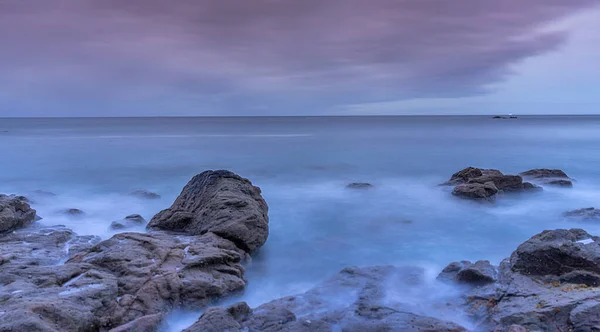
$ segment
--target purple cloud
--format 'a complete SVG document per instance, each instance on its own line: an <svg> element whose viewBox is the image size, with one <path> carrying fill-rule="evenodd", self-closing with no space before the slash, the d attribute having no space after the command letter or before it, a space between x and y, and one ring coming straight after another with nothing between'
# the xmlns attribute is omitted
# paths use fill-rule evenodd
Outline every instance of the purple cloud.
<svg viewBox="0 0 600 332"><path fill-rule="evenodd" d="M505 79L510 73L511 65L523 59L557 49L566 38L565 32L542 30L546 25L598 2L594 0L460 0L303 0L199 0L160 1L156 0L64 0L60 1L0 0L0 113L88 115L117 114L170 114L241 113L259 110L279 114L309 107L317 110L341 104L420 98L462 97L483 94L489 85Z"/></svg>

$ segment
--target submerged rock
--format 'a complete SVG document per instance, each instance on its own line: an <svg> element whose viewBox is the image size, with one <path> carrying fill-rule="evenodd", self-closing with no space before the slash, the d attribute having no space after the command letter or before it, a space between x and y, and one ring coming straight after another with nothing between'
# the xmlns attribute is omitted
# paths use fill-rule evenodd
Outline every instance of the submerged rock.
<svg viewBox="0 0 600 332"><path fill-rule="evenodd" d="M356 182L358 183L351 183L346 186L347 188L354 189L363 189L372 188L373 186L372 184L368 183L360 183Z"/></svg>
<svg viewBox="0 0 600 332"><path fill-rule="evenodd" d="M569 217L575 217L580 218L583 220L600 220L600 209L597 209L593 207L589 207L591 208L584 208L576 210L569 211L565 213L564 212L564 216Z"/></svg>
<svg viewBox="0 0 600 332"><path fill-rule="evenodd" d="M261 190L248 180L228 171L219 170L217 171L206 171L193 177L184 188L171 207L160 212L151 219L148 228L152 230L162 230L183 232L192 235L201 235L209 231L233 242L240 248L248 252L252 252L264 244L268 236L268 207L261 195Z"/></svg>
<svg viewBox="0 0 600 332"><path fill-rule="evenodd" d="M143 199L158 199L162 197L158 194L147 190L137 190L132 192L128 195Z"/></svg>
<svg viewBox="0 0 600 332"><path fill-rule="evenodd" d="M557 169L534 169L523 172L519 174L524 177L544 184L563 187L572 187L573 185L572 181L564 171Z"/></svg>
<svg viewBox="0 0 600 332"><path fill-rule="evenodd" d="M446 181L443 185L457 185L467 183L471 179L479 177L483 175L482 169L473 167L468 167L455 173L451 176L450 180Z"/></svg>
<svg viewBox="0 0 600 332"><path fill-rule="evenodd" d="M67 209L60 211L64 214L74 217L80 217L86 214L85 213L85 212L79 209L73 208L69 208L71 209Z"/></svg>
<svg viewBox="0 0 600 332"><path fill-rule="evenodd" d="M142 226L146 224L146 221L141 215L137 214L133 214L127 216L123 219L119 221L113 221L110 226L111 228L115 230L119 230Z"/></svg>
<svg viewBox="0 0 600 332"><path fill-rule="evenodd" d="M226 308L212 308L206 311L195 324L188 328L185 332L238 331L337 331L467 331L464 328L454 323L410 312L400 304L390 303L386 296L386 292L391 284L401 287L413 287L424 282L424 270L417 268L399 268L388 266L361 268L346 268L329 280L302 294L286 297L265 304L251 310L246 303L238 303Z"/></svg>
<svg viewBox="0 0 600 332"><path fill-rule="evenodd" d="M494 196L498 193L498 188L492 182L488 182L483 184L477 183L473 183L463 184L456 186L452 192L453 195L462 198L478 200L492 200Z"/></svg>
<svg viewBox="0 0 600 332"><path fill-rule="evenodd" d="M26 198L22 196L17 196L11 195L11 196L0 194L0 234L8 232L31 225L36 220L36 210L31 208Z"/></svg>

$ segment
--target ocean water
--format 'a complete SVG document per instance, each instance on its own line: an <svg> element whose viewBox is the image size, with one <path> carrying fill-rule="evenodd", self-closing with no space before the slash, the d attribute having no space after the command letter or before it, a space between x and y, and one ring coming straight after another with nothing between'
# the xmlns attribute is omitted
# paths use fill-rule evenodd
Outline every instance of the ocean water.
<svg viewBox="0 0 600 332"><path fill-rule="evenodd" d="M208 169L228 169L248 178L261 188L270 209L270 237L247 267L248 288L242 296L228 301L245 300L253 307L273 299L303 291L347 266L387 264L423 266L432 277L451 261L487 259L496 264L509 255L520 243L544 229L579 227L600 235L600 224L565 219L561 214L567 210L600 205L600 116L528 116L517 119L498 120L485 116L408 117L163 118L81 119L0 119L0 193L25 195L31 197L44 225L64 224L81 235L94 234L106 238L111 236L110 222L138 212L148 220L158 211L169 206L189 179L194 175ZM466 166L496 168L508 174L540 167L562 169L577 181L572 189L546 187L544 192L504 196L494 204L480 204L456 199L450 195L451 188L436 186ZM400 296L425 313L437 314L429 305L452 292L433 285ZM193 323L199 316L199 311L178 311L170 316L168 330L177 331ZM145 189L159 193L162 199L144 200L129 196L129 191ZM346 184L357 181L373 183L374 187L368 190L346 190ZM86 214L76 218L65 216L61 209L80 208ZM56 196L40 194L35 190L52 191ZM449 317L468 326L462 317Z"/></svg>

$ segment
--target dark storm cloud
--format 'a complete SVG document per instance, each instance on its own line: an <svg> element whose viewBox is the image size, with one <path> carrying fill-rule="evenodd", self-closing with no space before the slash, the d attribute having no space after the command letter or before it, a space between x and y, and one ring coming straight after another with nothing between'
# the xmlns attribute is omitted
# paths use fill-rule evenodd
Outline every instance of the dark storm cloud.
<svg viewBox="0 0 600 332"><path fill-rule="evenodd" d="M37 114L119 114L122 110L132 114L239 113L277 109L281 113L298 111L293 106L320 109L341 104L414 98L470 96L485 93L487 85L500 81L510 74L510 64L557 48L567 38L563 31L542 31L545 25L596 3L592 0L361 0L196 0L161 1L153 0L0 0L0 112L26 111Z"/></svg>

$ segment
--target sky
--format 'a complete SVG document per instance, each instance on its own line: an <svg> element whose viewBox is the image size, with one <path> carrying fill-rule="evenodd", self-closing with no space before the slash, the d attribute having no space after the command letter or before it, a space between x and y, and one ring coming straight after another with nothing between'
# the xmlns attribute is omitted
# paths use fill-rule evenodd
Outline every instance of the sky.
<svg viewBox="0 0 600 332"><path fill-rule="evenodd" d="M0 117L72 116L335 115L452 114L600 114L600 0L225 0L0 0Z"/></svg>

